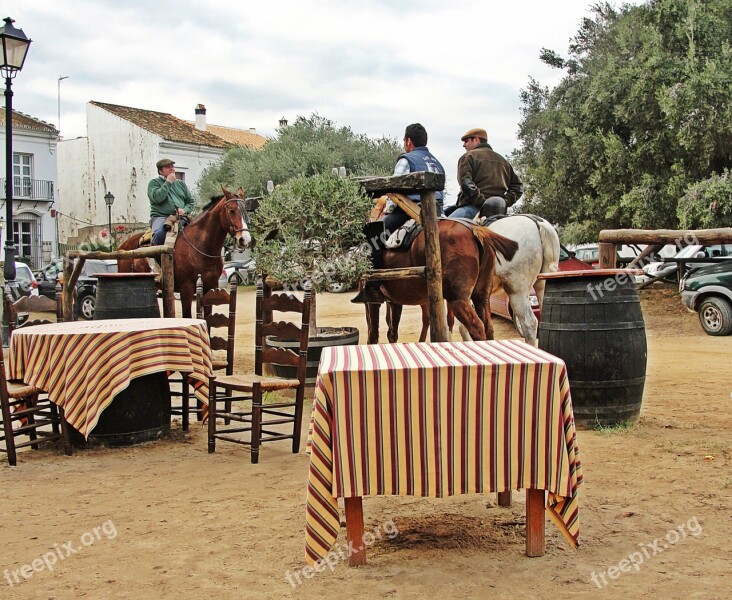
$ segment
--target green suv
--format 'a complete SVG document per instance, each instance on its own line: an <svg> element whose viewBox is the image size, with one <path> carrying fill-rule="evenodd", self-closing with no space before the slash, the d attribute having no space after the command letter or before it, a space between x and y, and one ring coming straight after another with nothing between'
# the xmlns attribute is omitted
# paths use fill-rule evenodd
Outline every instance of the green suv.
<svg viewBox="0 0 732 600"><path fill-rule="evenodd" d="M692 312L698 312L702 328L708 335L719 336L732 334L732 260L720 263L693 271L681 280L679 288L683 305Z"/></svg>

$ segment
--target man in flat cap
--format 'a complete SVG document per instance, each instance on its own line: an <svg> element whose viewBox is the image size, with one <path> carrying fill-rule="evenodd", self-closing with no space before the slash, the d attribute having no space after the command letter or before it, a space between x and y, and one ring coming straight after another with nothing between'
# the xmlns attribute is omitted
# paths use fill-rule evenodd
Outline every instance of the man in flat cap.
<svg viewBox="0 0 732 600"><path fill-rule="evenodd" d="M523 192L523 186L509 162L502 156L495 152L488 143L486 129L474 128L467 131L461 138L466 153L459 159L457 173L460 190L455 207L451 207L444 212L453 218L474 218L485 204L487 209L486 217L492 214L506 214L506 207L511 206L519 199Z"/></svg>
<svg viewBox="0 0 732 600"><path fill-rule="evenodd" d="M151 213L152 245L161 245L165 243L166 232L164 226L167 218L172 215L183 215L191 212L194 208L194 201L184 181L177 179L175 174L174 163L171 159L163 158L156 163L159 176L151 180L148 185L148 197L150 201Z"/></svg>

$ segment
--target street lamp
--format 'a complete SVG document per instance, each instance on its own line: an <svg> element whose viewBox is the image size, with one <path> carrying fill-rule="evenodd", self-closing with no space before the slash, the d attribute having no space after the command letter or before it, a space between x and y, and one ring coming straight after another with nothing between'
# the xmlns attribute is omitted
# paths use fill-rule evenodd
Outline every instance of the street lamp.
<svg viewBox="0 0 732 600"><path fill-rule="evenodd" d="M18 72L22 69L31 40L26 36L22 30L13 26L14 20L7 16L4 20L5 25L0 30L0 40L2 44L2 62L0 66L0 74L5 77L6 121L6 225L5 258L3 273L6 281L14 281L16 276L15 263L15 249L13 223L13 160L12 137L12 80Z"/></svg>
<svg viewBox="0 0 732 600"><path fill-rule="evenodd" d="M112 206L114 202L115 197L112 193L108 191L104 197L105 202L108 208L108 220L109 230L108 228L109 236L109 240L110 252L113 250L112 245L112 237L111 218Z"/></svg>
<svg viewBox="0 0 732 600"><path fill-rule="evenodd" d="M60 126L61 110L60 89L61 89L60 85L62 80L69 78L69 76L59 76L58 79L58 97L57 95L58 101L58 125L59 135L61 130Z"/></svg>

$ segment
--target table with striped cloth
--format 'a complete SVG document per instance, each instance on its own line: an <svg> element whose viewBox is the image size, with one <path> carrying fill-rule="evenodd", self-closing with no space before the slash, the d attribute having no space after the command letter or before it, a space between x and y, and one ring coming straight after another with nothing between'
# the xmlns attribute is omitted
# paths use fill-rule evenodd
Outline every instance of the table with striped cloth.
<svg viewBox="0 0 732 600"><path fill-rule="evenodd" d="M498 492L523 488L548 491L547 511L574 548L579 536L577 492L582 477L566 368L561 359L517 340L483 342L416 343L330 347L322 352L308 440L311 459L308 481L306 519L306 559L312 564L326 556L335 542L340 526L337 498L352 498L367 495L410 495L440 497L458 494Z"/></svg>
<svg viewBox="0 0 732 600"><path fill-rule="evenodd" d="M63 408L68 422L86 438L96 425L101 414L117 394L127 388L132 379L164 371L177 371L189 374L196 381L195 394L203 403L208 401L208 378L211 372L211 355L206 321L197 319L157 318L139 318L60 323L35 326L13 331L9 352L9 378L21 380L46 392L52 401Z"/></svg>

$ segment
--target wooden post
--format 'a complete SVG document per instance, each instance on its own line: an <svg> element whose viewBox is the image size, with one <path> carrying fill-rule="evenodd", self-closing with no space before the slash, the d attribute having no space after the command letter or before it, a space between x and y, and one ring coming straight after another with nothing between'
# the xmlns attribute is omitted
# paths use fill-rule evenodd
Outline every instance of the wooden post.
<svg viewBox="0 0 732 600"><path fill-rule="evenodd" d="M363 514L362 497L350 497L344 498L344 503L346 522L346 531L349 548L353 548L354 552L349 556L349 564L352 566L361 566L366 564L366 549L363 541L364 537L364 529Z"/></svg>
<svg viewBox="0 0 732 600"><path fill-rule="evenodd" d="M616 245L613 243L609 243L599 242L599 269L613 269L617 267L617 258Z"/></svg>
<svg viewBox="0 0 732 600"><path fill-rule="evenodd" d="M538 557L543 555L545 551L545 491L540 489L526 489L526 555L529 557Z"/></svg>
<svg viewBox="0 0 732 600"><path fill-rule="evenodd" d="M430 329L430 341L435 342L449 342L449 333L447 325L445 304L442 292L442 280L441 257L437 221L435 191L431 191L421 192L421 219L425 235L425 250L427 285L427 289L429 301Z"/></svg>
<svg viewBox="0 0 732 600"><path fill-rule="evenodd" d="M175 318L174 285L174 258L172 252L161 254L161 285L163 300L163 317L168 318Z"/></svg>
<svg viewBox="0 0 732 600"><path fill-rule="evenodd" d="M497 492L497 501L499 506L504 507L510 507L512 502L512 490L507 490L502 492Z"/></svg>

